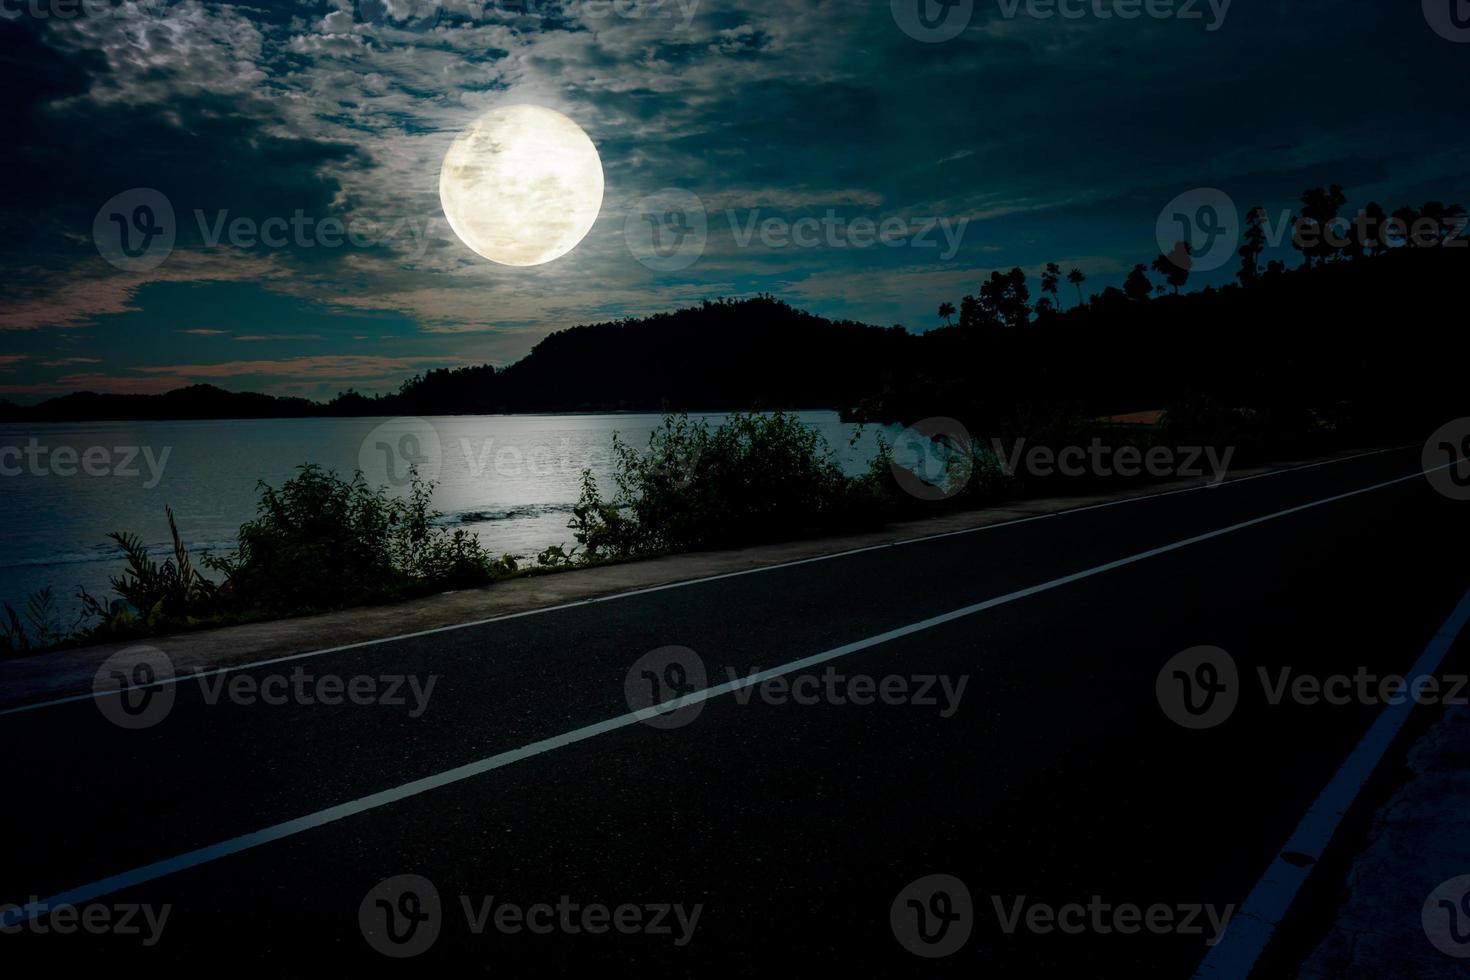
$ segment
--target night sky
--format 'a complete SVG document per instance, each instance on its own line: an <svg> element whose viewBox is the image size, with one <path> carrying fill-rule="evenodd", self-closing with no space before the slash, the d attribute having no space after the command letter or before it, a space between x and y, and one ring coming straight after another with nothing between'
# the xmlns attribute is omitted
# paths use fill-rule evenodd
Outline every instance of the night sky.
<svg viewBox="0 0 1470 980"><path fill-rule="evenodd" d="M670 0L660 2L239 3L2 0L0 58L4 86L0 396L24 403L75 390L155 392L193 383L323 398L346 388L379 392L428 367L514 362L551 330L680 307L703 299L767 292L821 314L927 330L941 301L957 302L993 269L1021 265L1033 278L1048 260L1086 271L1088 292L1121 282L1129 267L1157 256L1156 221L1167 202L1194 188L1220 188L1240 207L1287 208L1305 186L1342 183L1354 208L1373 198L1392 208L1436 198L1470 204L1465 103L1470 34L1448 22L1449 0L1241 0L1192 4L1188 17L1099 17L1093 0L1069 2L1082 17L1033 16L1052 7L983 0L947 12L969 23L955 38L930 43L911 36L916 0ZM439 164L453 137L488 108L515 103L543 104L573 118L597 144L607 181L601 216L585 241L567 256L534 269L497 266L476 255L450 232L439 205ZM174 212L172 249L153 269L120 269L100 255L93 222L117 194L132 208L138 187L158 190ZM625 236L629 215L666 188L697 195L709 218L702 255L682 269L647 259ZM353 227L356 240L329 247L313 231L278 245L208 240L210 229L243 217L258 225L272 217L316 229L327 218ZM809 246L741 238L753 221L822 218L841 232ZM860 244L859 219L917 231L940 222L919 244ZM1228 282L1233 262L1189 284ZM963 233L951 250L942 228Z"/></svg>

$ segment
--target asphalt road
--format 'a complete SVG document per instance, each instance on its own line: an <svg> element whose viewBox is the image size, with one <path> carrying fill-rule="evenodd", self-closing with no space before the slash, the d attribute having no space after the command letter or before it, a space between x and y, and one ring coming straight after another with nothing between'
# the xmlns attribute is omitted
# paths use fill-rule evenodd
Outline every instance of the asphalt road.
<svg viewBox="0 0 1470 980"><path fill-rule="evenodd" d="M167 689L172 704L156 725L120 728L91 699L0 717L6 751L0 902L21 905L223 844L76 899L94 917L92 932L57 934L54 917L26 919L0 935L0 963L55 967L75 958L171 971L205 964L213 973L291 976L456 969L512 976L638 970L643 976L800 973L860 968L879 975L1190 977L1215 931L1208 913L1238 907L1382 707L1358 704L1269 703L1256 670L1300 675L1406 672L1470 586L1460 543L1470 525L1470 504L1449 500L1421 477L1352 493L1420 471L1419 452L1402 451L634 595L250 669ZM1167 660L1208 644L1228 652L1239 672L1235 711L1214 727L1190 730L1170 719L1155 684ZM379 694L403 677L402 704L247 703L254 688L281 694L303 670L313 681L373 677ZM717 693L672 715L631 718L628 684L637 695L657 681ZM828 653L760 688L720 689L735 677ZM162 930L131 914L141 934L108 932L131 909L168 907ZM947 902L900 892L923 877L952 875ZM800 703L772 686L806 675ZM932 946L912 937L921 908ZM408 898L392 877L422 877ZM1061 911L1070 932L1048 927L1048 911Z"/></svg>

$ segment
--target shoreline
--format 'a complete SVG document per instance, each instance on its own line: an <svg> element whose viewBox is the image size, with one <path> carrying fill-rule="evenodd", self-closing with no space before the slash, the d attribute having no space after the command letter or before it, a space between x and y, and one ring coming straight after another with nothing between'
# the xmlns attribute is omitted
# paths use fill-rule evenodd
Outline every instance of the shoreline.
<svg viewBox="0 0 1470 980"><path fill-rule="evenodd" d="M484 586L390 603L77 647L0 660L0 711L90 691L99 666L115 653L140 647L164 651L179 673L234 668L285 657L442 630L570 605L871 549L1096 506L1211 486L1211 479L1190 479L1142 485L1113 493L1018 500L1001 505L895 523L870 531L718 551L692 552L513 577ZM1224 483L1385 450L1357 449L1250 468L1233 473Z"/></svg>

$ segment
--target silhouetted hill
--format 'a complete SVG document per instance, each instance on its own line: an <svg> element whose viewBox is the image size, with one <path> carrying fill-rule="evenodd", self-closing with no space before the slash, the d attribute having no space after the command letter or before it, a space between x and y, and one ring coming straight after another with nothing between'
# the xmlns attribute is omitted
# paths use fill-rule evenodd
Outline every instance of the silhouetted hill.
<svg viewBox="0 0 1470 980"><path fill-rule="evenodd" d="M432 371L406 381L396 393L373 397L349 391L324 404L303 399L232 393L204 384L154 396L81 393L55 398L32 407L12 407L11 418L34 420L126 419L467 414L495 413L766 408L818 408L851 406L879 388L911 338L904 330L826 320L765 296L746 300L706 302L696 307L650 317L573 327L545 338L522 360L500 371L489 365Z"/></svg>
<svg viewBox="0 0 1470 980"><path fill-rule="evenodd" d="M712 303L646 318L574 327L548 336L520 361L500 371L490 366L437 370L406 381L397 393L370 397L349 391L326 404L195 386L155 397L78 393L30 407L0 406L7 419L44 420L400 415L649 410L832 408L854 418L909 422L940 415L960 419L976 433L1033 432L1061 421L1164 407L1199 430L1240 428L1288 434L1312 427L1371 436L1414 431L1470 410L1462 401L1460 378L1468 351L1461 327L1441 311L1452 308L1454 287L1470 269L1470 248L1396 248L1375 256L1341 257L1289 271L1278 265L1249 284L1150 298L1149 290L1109 288L1073 309L1021 306L1008 327L968 296L958 325L922 333L823 319L768 297Z"/></svg>
<svg viewBox="0 0 1470 980"><path fill-rule="evenodd" d="M765 296L747 300L706 302L700 306L645 318L574 327L546 337L522 360L498 372L485 367L432 372L407 384L399 394L386 399L398 411L418 413L451 405L456 412L786 408L830 408L853 405L877 388L913 338L902 330L826 320Z"/></svg>
<svg viewBox="0 0 1470 980"><path fill-rule="evenodd" d="M253 393L235 393L210 385L196 385L157 395L134 395L81 392L54 398L31 407L17 406L7 402L0 405L0 419L50 421L195 419L250 418L277 418L328 414L325 406L300 398L283 398Z"/></svg>

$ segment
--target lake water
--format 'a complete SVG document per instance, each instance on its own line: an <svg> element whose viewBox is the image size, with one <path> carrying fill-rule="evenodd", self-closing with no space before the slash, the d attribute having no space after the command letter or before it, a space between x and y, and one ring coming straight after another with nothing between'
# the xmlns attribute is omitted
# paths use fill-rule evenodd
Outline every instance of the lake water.
<svg viewBox="0 0 1470 980"><path fill-rule="evenodd" d="M576 544L566 525L579 494L582 469L591 468L609 497L613 432L640 449L662 420L661 415L624 415L178 421L0 425L0 480L5 548L0 553L0 599L20 608L28 594L50 584L67 615L78 608L73 598L80 585L99 597L109 592L108 579L124 566L107 532L128 531L137 534L161 557L172 552L164 505L172 507L180 532L192 552L232 550L238 526L255 515L259 480L278 487L303 463L314 462L345 476L360 468L371 483L402 492L409 459L438 484L432 501L447 523L474 532L492 552L531 557L552 544ZM832 412L803 412L798 417L821 433L847 473L859 473L875 451L878 428L844 424ZM703 415L713 426L725 416Z"/></svg>

